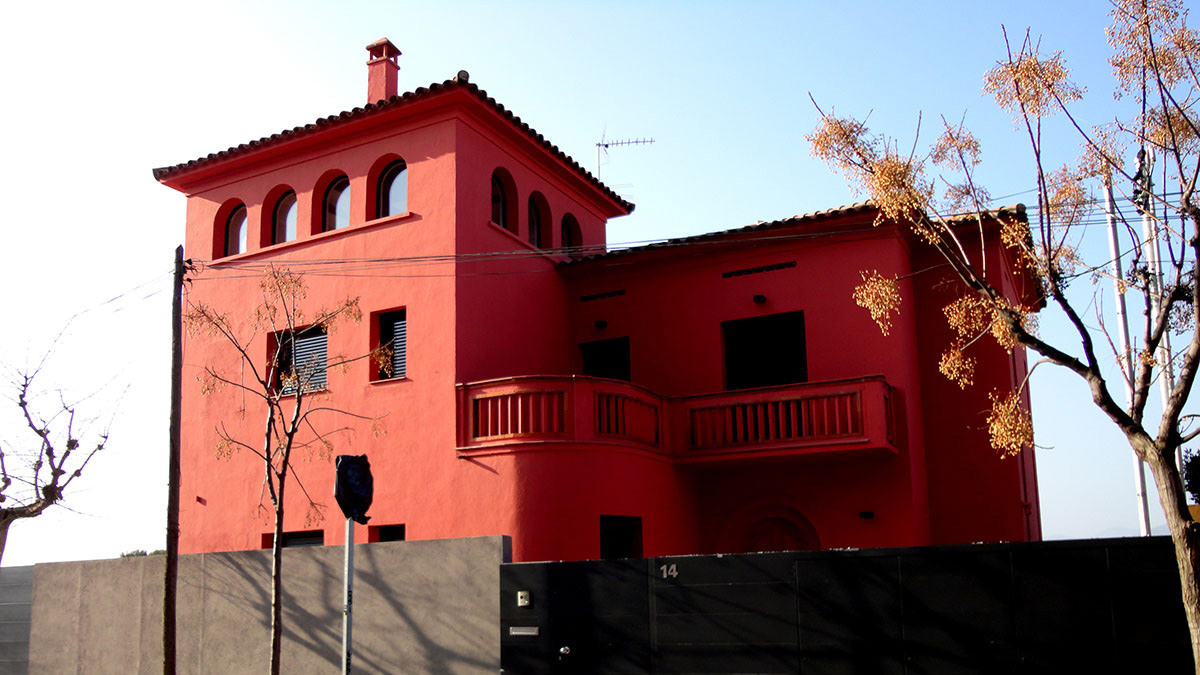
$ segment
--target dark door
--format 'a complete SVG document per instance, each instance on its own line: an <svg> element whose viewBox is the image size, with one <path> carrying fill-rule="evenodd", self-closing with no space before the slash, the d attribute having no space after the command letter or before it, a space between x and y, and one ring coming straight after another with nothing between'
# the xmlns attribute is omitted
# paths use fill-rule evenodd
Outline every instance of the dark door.
<svg viewBox="0 0 1200 675"><path fill-rule="evenodd" d="M582 358L582 369L584 375L631 381L630 358L630 343L628 337L615 338L582 343L579 345Z"/></svg>
<svg viewBox="0 0 1200 675"><path fill-rule="evenodd" d="M791 312L722 322L726 390L731 390L806 382L808 378L805 339L805 329L803 311Z"/></svg>

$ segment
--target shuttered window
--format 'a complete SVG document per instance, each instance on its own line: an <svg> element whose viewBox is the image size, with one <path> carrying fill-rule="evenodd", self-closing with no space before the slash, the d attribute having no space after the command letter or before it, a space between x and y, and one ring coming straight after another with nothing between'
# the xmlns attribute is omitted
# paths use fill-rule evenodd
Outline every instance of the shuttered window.
<svg viewBox="0 0 1200 675"><path fill-rule="evenodd" d="M388 348L391 352L390 364L380 368L379 379L406 378L407 347L407 326L406 309L379 314L379 325L380 345Z"/></svg>
<svg viewBox="0 0 1200 675"><path fill-rule="evenodd" d="M322 390L327 386L327 334L322 327L312 327L281 335L282 344L279 353L278 376L281 392L285 394L295 393L298 386L304 391Z"/></svg>

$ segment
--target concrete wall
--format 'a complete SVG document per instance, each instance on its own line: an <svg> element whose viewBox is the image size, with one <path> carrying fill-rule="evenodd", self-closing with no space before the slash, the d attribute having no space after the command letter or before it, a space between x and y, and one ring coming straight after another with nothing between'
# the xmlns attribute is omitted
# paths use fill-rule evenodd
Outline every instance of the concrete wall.
<svg viewBox="0 0 1200 675"><path fill-rule="evenodd" d="M509 539L495 536L464 539L363 544L355 549L354 671L358 673L495 673L499 668L499 564L509 558ZM161 615L164 557L151 557L37 565L34 571L30 674L88 673L161 673ZM178 672L227 674L264 672L269 659L270 551L263 550L181 556L178 589ZM290 548L284 551L285 614L282 671L291 674L338 672L340 666L343 547Z"/></svg>
<svg viewBox="0 0 1200 675"><path fill-rule="evenodd" d="M0 569L0 675L24 675L28 670L28 662L33 576L34 566L4 568Z"/></svg>

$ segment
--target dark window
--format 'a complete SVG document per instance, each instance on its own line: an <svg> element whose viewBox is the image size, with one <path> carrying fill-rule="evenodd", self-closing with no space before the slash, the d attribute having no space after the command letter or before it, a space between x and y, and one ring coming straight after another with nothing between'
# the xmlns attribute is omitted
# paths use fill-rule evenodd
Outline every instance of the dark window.
<svg viewBox="0 0 1200 675"><path fill-rule="evenodd" d="M642 518L635 516L622 516L600 515L600 554L602 559L619 559L642 558Z"/></svg>
<svg viewBox="0 0 1200 675"><path fill-rule="evenodd" d="M491 179L491 222L508 230L513 233L517 233L517 201L515 184L510 174L504 168L496 168L493 172Z"/></svg>
<svg viewBox="0 0 1200 675"><path fill-rule="evenodd" d="M798 311L738 320L726 321L721 324L724 342L725 388L731 390L805 382L808 378L806 359L805 332L803 312Z"/></svg>
<svg viewBox="0 0 1200 675"><path fill-rule="evenodd" d="M528 201L528 239L531 245L542 247L543 226L545 218L542 207L536 193L531 195Z"/></svg>
<svg viewBox="0 0 1200 675"><path fill-rule="evenodd" d="M279 344L276 383L281 393L288 394L294 393L298 390L309 391L324 389L327 383L327 334L322 327L311 327L291 333L283 333L278 335Z"/></svg>
<svg viewBox="0 0 1200 675"><path fill-rule="evenodd" d="M311 530L307 531L283 532L281 538L281 547L320 546L324 545L324 530ZM271 548L273 543L273 533L266 533L262 535L262 548L267 549Z"/></svg>
<svg viewBox="0 0 1200 675"><path fill-rule="evenodd" d="M407 348L407 328L406 309L379 314L379 333L380 345L389 352L388 357L381 365L379 373L379 379L402 378L406 377Z"/></svg>
<svg viewBox="0 0 1200 675"><path fill-rule="evenodd" d="M377 204L376 217L380 218L405 213L407 209L407 174L406 163L402 160L396 160L387 166L380 175L377 192Z"/></svg>
<svg viewBox="0 0 1200 675"><path fill-rule="evenodd" d="M580 227L576 218L571 214L565 214L561 222L561 244L566 254L571 257L577 257L583 253L578 248L582 246L582 237Z"/></svg>
<svg viewBox="0 0 1200 675"><path fill-rule="evenodd" d="M245 206L239 205L230 214L226 222L224 254L228 256L245 252L247 245L247 210Z"/></svg>
<svg viewBox="0 0 1200 675"><path fill-rule="evenodd" d="M370 526L368 533L368 541L373 542L405 541L406 537L405 524L390 524L392 525Z"/></svg>
<svg viewBox="0 0 1200 675"><path fill-rule="evenodd" d="M273 214L272 244L276 244L294 240L297 232L296 226L297 200L295 192L289 191L282 195L276 203Z"/></svg>
<svg viewBox="0 0 1200 675"><path fill-rule="evenodd" d="M630 354L630 343L628 337L621 337L584 343L579 344L582 360L582 369L584 375L631 381Z"/></svg>
<svg viewBox="0 0 1200 675"><path fill-rule="evenodd" d="M507 229L508 227L507 216L508 202L509 198L503 181L497 173L493 173L491 184L491 221L496 224Z"/></svg>
<svg viewBox="0 0 1200 675"><path fill-rule="evenodd" d="M350 196L349 181L346 176L340 176L332 181L325 192L323 203L322 220L322 231L330 231L346 227L349 223Z"/></svg>

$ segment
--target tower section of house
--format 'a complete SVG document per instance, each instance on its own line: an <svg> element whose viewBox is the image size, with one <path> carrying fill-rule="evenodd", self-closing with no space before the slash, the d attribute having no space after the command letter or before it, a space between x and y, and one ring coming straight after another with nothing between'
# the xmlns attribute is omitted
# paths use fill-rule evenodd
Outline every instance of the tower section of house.
<svg viewBox="0 0 1200 675"><path fill-rule="evenodd" d="M383 40L368 46L368 105L176 166L154 170L157 180L187 195L186 256L199 263L187 299L225 313L238 331L252 331L264 273L285 268L305 276L305 314L357 297L363 320L317 336L287 336L298 350L323 348L324 364L394 345L386 366L366 358L323 371L309 395L328 411L314 420L337 454L368 454L375 477L375 500L361 541L511 534L515 561L1038 538L1033 454L1000 462L980 432L988 406L986 390L947 390L936 370L944 323L933 317L946 284L918 274L930 255L900 225L871 226L877 212L869 203L622 251L606 251L606 222L634 208L468 80L468 74L398 95L397 48ZM261 460L250 451L230 452L218 442L218 428L252 447L263 443L263 407L233 387L212 391L201 377L184 389L181 552L236 550L270 545ZM327 452L295 457L284 528L293 542L336 544L345 536L335 508L316 521L308 499L331 506L334 469ZM885 338L850 297L863 268L901 277L906 308ZM185 343L185 376L213 366L234 378L250 376L226 340L193 333ZM981 379L1004 392L1020 384L1025 356L997 349L980 358ZM988 249L1016 295L1024 282L994 239ZM249 357L266 363L277 335L269 326L253 342Z"/></svg>

